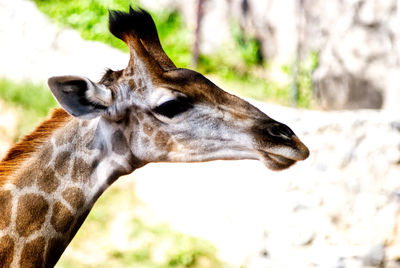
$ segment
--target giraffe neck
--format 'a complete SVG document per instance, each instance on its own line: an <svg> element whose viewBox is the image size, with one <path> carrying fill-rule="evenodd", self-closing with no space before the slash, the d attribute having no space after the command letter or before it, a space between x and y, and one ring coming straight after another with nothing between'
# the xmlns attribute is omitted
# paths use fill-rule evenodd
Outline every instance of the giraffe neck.
<svg viewBox="0 0 400 268"><path fill-rule="evenodd" d="M53 131L46 140L41 141L18 168L12 171L7 179L0 187L0 267L53 267L85 219L96 200L119 176L130 173L140 165L129 149L124 134L120 130L112 128L102 119L86 121L71 118L61 127ZM24 157L23 153L18 157Z"/></svg>

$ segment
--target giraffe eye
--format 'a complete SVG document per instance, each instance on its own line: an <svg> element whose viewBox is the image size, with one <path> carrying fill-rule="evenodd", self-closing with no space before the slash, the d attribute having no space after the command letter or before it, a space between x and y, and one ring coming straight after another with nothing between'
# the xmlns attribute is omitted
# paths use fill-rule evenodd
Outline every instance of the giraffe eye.
<svg viewBox="0 0 400 268"><path fill-rule="evenodd" d="M188 98L183 97L179 97L176 99L170 100L163 103L155 108L154 111L155 112L166 117L171 118L186 111L191 108L192 108L192 105Z"/></svg>

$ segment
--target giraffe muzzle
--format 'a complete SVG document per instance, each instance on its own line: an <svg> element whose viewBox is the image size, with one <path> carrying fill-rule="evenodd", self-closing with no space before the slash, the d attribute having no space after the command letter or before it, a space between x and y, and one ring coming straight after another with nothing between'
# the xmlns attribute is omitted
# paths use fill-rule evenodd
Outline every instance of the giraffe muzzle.
<svg viewBox="0 0 400 268"><path fill-rule="evenodd" d="M301 161L307 159L310 153L308 148L300 140L292 130L286 125L273 120L264 120L253 128L256 138L256 142L261 161L269 168L273 170L281 170L289 167L298 161Z"/></svg>

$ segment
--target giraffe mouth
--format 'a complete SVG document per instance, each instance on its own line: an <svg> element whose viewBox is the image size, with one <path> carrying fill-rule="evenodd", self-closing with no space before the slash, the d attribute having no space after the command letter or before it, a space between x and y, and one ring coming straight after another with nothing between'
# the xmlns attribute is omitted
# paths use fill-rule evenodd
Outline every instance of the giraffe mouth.
<svg viewBox="0 0 400 268"><path fill-rule="evenodd" d="M264 164L266 166L270 169L273 170L282 170L288 168L298 161L288 158L284 156L260 150L259 153L261 155L261 159L260 159Z"/></svg>
<svg viewBox="0 0 400 268"><path fill-rule="evenodd" d="M266 147L269 149L259 148L258 150L259 156L260 154L260 159L266 166L272 170L280 170L285 169L291 166L298 161L306 160L310 154L309 150L296 136L292 136L290 141L290 145L278 145Z"/></svg>

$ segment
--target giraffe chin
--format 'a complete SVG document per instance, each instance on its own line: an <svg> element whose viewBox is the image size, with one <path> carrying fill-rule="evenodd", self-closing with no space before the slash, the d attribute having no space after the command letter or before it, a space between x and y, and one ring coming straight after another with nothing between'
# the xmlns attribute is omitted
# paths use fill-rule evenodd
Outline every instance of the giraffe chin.
<svg viewBox="0 0 400 268"><path fill-rule="evenodd" d="M296 163L296 160L294 160L287 158L283 156L270 153L263 151L259 151L260 155L261 155L260 159L266 167L272 170L277 171L289 168L291 166Z"/></svg>

